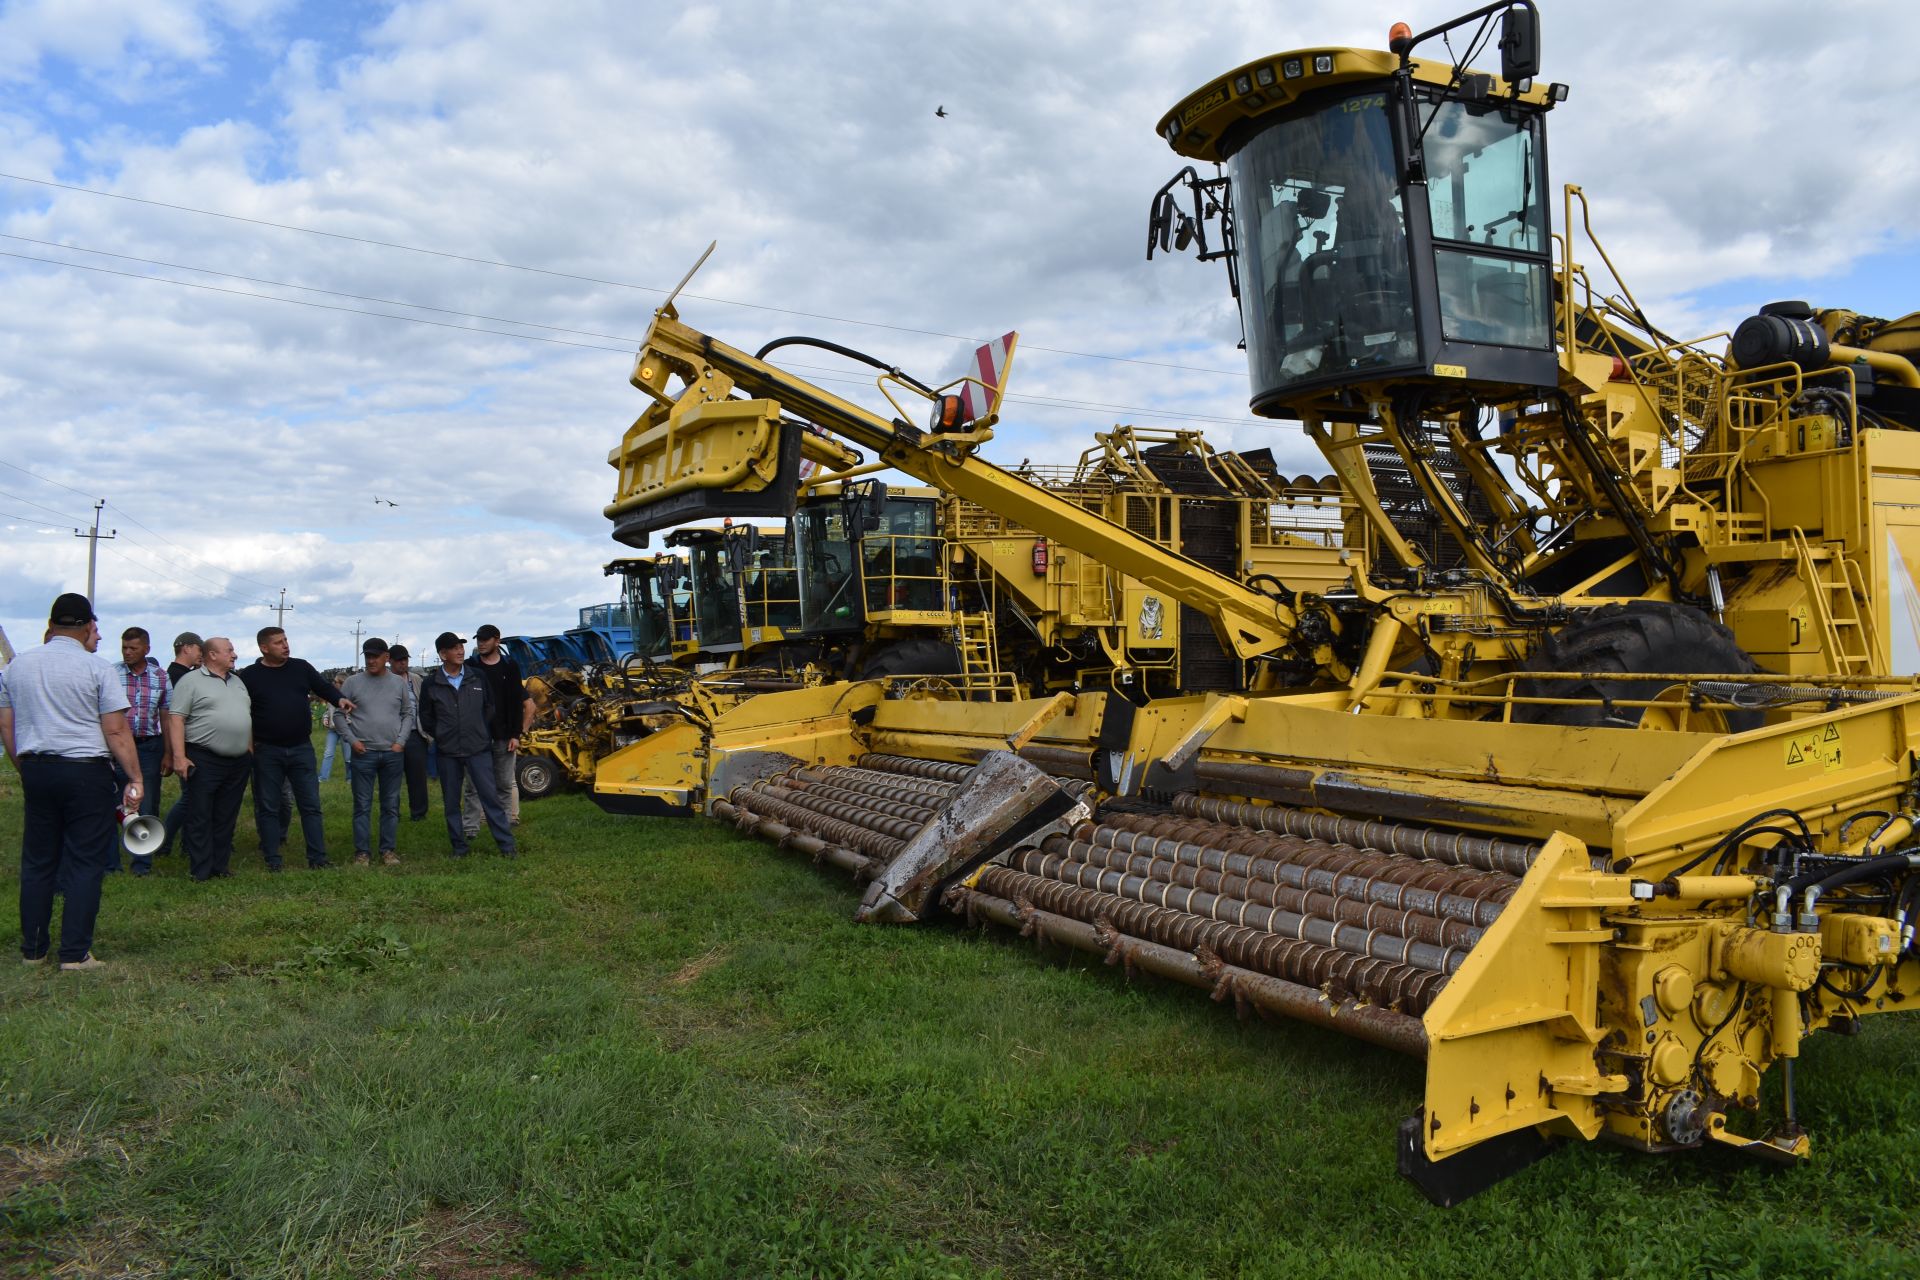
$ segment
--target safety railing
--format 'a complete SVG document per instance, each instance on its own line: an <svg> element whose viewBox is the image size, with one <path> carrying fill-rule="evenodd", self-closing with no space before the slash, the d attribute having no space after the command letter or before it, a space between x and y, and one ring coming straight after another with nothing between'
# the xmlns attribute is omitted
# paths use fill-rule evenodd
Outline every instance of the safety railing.
<svg viewBox="0 0 1920 1280"><path fill-rule="evenodd" d="M864 604L869 619L884 622L895 612L942 613L948 612L947 577L945 561L946 539L928 536L867 533L860 542L860 561Z"/></svg>

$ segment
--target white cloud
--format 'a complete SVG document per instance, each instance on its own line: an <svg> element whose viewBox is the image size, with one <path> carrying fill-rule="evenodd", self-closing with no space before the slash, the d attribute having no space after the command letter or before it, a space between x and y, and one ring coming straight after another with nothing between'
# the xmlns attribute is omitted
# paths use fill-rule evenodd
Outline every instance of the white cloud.
<svg viewBox="0 0 1920 1280"><path fill-rule="evenodd" d="M28 81L52 60L72 65L102 97L129 102L149 99L178 83L181 75L216 66L227 38L259 29L288 5L282 0L16 0L0 11L0 83Z"/></svg>
<svg viewBox="0 0 1920 1280"><path fill-rule="evenodd" d="M12 171L249 217L664 288L716 237L721 249L689 288L682 314L738 347L794 332L821 334L926 374L945 367L953 340L723 305L724 297L955 335L1023 331L1013 393L1245 420L1243 360L1221 266L1143 260L1146 201L1180 163L1151 130L1177 98L1230 66L1305 41L1377 46L1404 5L1228 3L970 6L408 3L346 41L276 4L96 3L11 5L0 18L0 141ZM121 523L128 541L102 555L102 601L167 633L185 626L250 632L282 582L293 590L296 643L343 643L354 619L415 636L492 617L510 631L561 628L577 606L606 598L608 450L640 407L625 357L0 260L0 457L112 501L187 549ZM1685 332L1739 318L1695 293L1725 282L1842 272L1864 252L1909 253L1916 162L1898 147L1920 72L1877 55L1920 35L1920 10L1876 8L1860 21L1812 20L1799 5L1726 2L1688 11L1713 44L1652 39L1675 24L1663 5L1551 6L1545 20L1546 75L1574 86L1554 120L1554 178L1587 188L1605 244L1655 318ZM659 294L476 265L55 190L0 183L0 232L631 338L643 330ZM118 111L114 76L198 84L240 39L272 51L273 69L249 95L157 135ZM84 543L0 523L0 624L35 637L46 599L84 574ZM1123 412L1014 405L998 456L1069 459ZM1288 469L1321 469L1295 431L1249 424L1216 430L1223 441L1274 447ZM90 499L0 469L0 487L77 514ZM140 273L158 269L0 241L0 248ZM52 104L48 59L74 63L86 84ZM1120 354L1188 368L1071 359L1039 348ZM245 291L256 286L174 271L171 276Z"/></svg>

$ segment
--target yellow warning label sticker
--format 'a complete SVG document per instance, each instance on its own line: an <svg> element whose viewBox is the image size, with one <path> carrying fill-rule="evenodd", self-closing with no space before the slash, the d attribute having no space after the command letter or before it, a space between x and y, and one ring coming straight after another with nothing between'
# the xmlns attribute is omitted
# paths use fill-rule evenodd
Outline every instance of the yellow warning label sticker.
<svg viewBox="0 0 1920 1280"><path fill-rule="evenodd" d="M1842 767L1842 739L1838 726L1830 724L1787 739L1785 764L1790 767L1817 763L1824 771L1832 772Z"/></svg>
<svg viewBox="0 0 1920 1280"><path fill-rule="evenodd" d="M1462 365L1435 363L1432 368L1433 376L1455 378L1465 378L1469 375L1466 366Z"/></svg>

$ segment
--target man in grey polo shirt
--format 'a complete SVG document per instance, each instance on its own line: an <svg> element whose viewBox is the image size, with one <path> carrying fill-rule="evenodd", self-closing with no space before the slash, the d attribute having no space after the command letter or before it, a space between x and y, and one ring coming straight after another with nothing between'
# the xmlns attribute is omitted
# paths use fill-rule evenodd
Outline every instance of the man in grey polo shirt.
<svg viewBox="0 0 1920 1280"><path fill-rule="evenodd" d="M195 881L230 876L234 831L252 765L252 701L246 685L232 673L236 658L232 642L226 637L209 637L203 645L203 667L183 675L175 687L167 725L174 769L186 782L186 815L182 835Z"/></svg>
<svg viewBox="0 0 1920 1280"><path fill-rule="evenodd" d="M137 811L143 794L139 758L126 718L128 703L123 683L109 664L94 656L100 639L95 617L86 596L65 592L52 605L46 644L19 654L0 676L0 745L21 776L25 803L21 853L20 904L23 960L31 965L44 963L51 949L52 900L57 890L64 895L59 960L63 971L99 968L90 951L106 865L118 839L114 813L116 790L109 755L131 779L119 795L126 810Z"/></svg>

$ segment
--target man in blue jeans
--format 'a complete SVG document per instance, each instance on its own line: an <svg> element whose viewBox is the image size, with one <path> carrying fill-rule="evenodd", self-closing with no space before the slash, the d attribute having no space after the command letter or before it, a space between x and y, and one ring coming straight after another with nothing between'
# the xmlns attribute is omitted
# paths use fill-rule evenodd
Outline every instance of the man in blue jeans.
<svg viewBox="0 0 1920 1280"><path fill-rule="evenodd" d="M453 857L466 857L469 843L460 812L463 781L470 780L501 855L511 858L516 855L516 843L495 786L491 747L492 695L488 681L465 665L465 639L451 632L442 632L434 644L441 662L423 678L418 705L420 728L438 747L443 802Z"/></svg>
<svg viewBox="0 0 1920 1280"><path fill-rule="evenodd" d="M290 657L290 645L284 629L272 625L257 632L260 660L237 672L252 697L255 811L262 856L270 872L282 870L281 846L292 817L284 811L283 782L290 782L301 819L309 868L329 868L319 795L319 783L311 736L309 695L318 696L339 709L353 711L353 704L306 661Z"/></svg>
<svg viewBox="0 0 1920 1280"><path fill-rule="evenodd" d="M24 804L20 859L19 903L22 959L30 966L46 963L50 952L53 899L58 892L64 896L58 956L61 970L90 970L101 966L90 952L109 848L119 839L114 820L115 789L111 759L130 778L118 796L127 809L137 809L144 795L138 756L127 725L125 689L109 665L93 656L100 640L95 615L86 596L64 592L53 602L45 645L21 653L0 675L0 745L20 774Z"/></svg>
<svg viewBox="0 0 1920 1280"><path fill-rule="evenodd" d="M364 670L347 677L343 689L343 704L353 708L341 714L350 753L347 766L353 801L354 864L370 866L371 808L377 783L380 803L379 850L384 865L399 865L396 847L401 786L404 774L406 740L413 720L413 695L410 681L388 669L390 654L386 641L374 636L363 644Z"/></svg>

